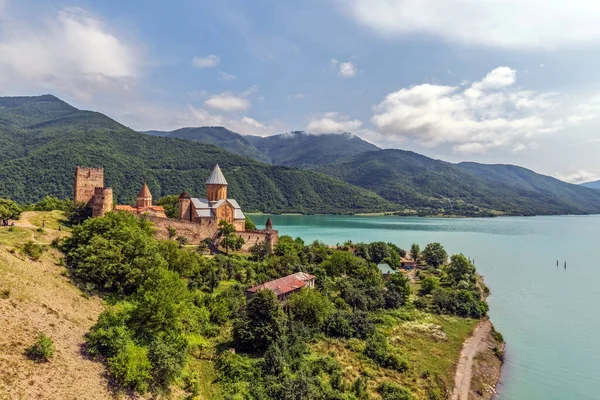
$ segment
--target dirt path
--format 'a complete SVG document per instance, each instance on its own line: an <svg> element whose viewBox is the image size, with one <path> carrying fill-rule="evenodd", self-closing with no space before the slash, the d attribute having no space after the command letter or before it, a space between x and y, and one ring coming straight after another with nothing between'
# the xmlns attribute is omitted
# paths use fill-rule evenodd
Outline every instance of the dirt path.
<svg viewBox="0 0 600 400"><path fill-rule="evenodd" d="M468 400L471 383L473 360L478 353L487 349L486 339L490 334L492 328L492 324L488 319L479 323L476 327L471 337L466 340L463 346L457 368L455 378L455 386L450 400Z"/></svg>

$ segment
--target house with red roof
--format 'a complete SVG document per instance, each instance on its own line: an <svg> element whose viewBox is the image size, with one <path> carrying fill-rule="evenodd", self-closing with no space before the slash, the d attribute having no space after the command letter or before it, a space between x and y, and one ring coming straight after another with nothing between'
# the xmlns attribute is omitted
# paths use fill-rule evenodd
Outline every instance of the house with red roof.
<svg viewBox="0 0 600 400"><path fill-rule="evenodd" d="M249 299L260 290L266 290L264 289L272 290L276 295L279 301L284 302L291 294L299 291L303 288L314 288L315 284L315 276L302 272L298 272L281 278L258 285L247 290L246 295L247 299Z"/></svg>

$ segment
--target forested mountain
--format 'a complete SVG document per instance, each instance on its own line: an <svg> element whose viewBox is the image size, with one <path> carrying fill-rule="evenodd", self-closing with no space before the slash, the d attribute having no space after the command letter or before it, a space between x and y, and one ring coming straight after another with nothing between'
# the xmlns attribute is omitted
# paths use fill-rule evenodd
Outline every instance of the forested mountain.
<svg viewBox="0 0 600 400"><path fill-rule="evenodd" d="M325 212L334 213L358 211L376 211L390 209L390 204L371 192L321 174L285 167L265 165L245 157L232 154L212 145L170 138L154 137L138 133L99 113L77 110L53 96L0 98L0 144L4 145L0 157L0 197L8 197L21 202L37 201L46 195L55 195L65 199L72 196L74 167L78 165L105 167L106 185L113 188L116 200L122 203L132 202L142 183L147 182L156 198L169 194L178 194L184 189L193 195L203 195L204 183L215 163L219 163L228 179L231 197L236 198L246 210L273 212Z"/></svg>
<svg viewBox="0 0 600 400"><path fill-rule="evenodd" d="M593 189L600 189L600 180L596 180L598 181L587 182L580 185L581 186Z"/></svg>
<svg viewBox="0 0 600 400"><path fill-rule="evenodd" d="M514 215L600 213L600 193L592 190L563 182L520 167L504 165L488 165L472 163L462 163L457 165L429 158L412 152L399 150L383 150L362 154L346 161L318 167L320 171L353 184L373 191L389 201L410 207L443 207L446 213L454 213L471 215L479 213L477 208L500 211Z"/></svg>
<svg viewBox="0 0 600 400"><path fill-rule="evenodd" d="M230 193L248 211L322 213L417 210L421 214L491 215L498 212L515 215L600 213L600 191L566 183L517 166L468 163L453 164L403 150L383 150L353 135L312 135L296 132L264 138L243 136L220 127L186 128L171 132L152 131L140 134L99 113L79 110L52 96L0 98L0 197L9 197L21 202L36 201L48 194L66 198L72 196L73 170L76 165L105 167L106 184L113 187L116 198L120 203L132 202L142 182L146 181L156 198L185 190L194 195L203 195L204 181L215 163L220 163L230 184ZM268 159L275 164L302 166L304 170L260 163L256 159ZM246 155L232 154L222 148Z"/></svg>
<svg viewBox="0 0 600 400"><path fill-rule="evenodd" d="M248 141L246 137L222 127L191 127L183 128L168 132L164 131L151 131L141 132L149 135L156 136L176 138L195 141L215 145L233 153L249 157L262 162L270 163L272 161Z"/></svg>
<svg viewBox="0 0 600 400"><path fill-rule="evenodd" d="M287 133L266 137L246 136L247 140L270 159L272 163L277 165L298 166L318 165L332 163L348 157L370 151L379 150L378 147L350 133L338 134L311 134L301 131Z"/></svg>

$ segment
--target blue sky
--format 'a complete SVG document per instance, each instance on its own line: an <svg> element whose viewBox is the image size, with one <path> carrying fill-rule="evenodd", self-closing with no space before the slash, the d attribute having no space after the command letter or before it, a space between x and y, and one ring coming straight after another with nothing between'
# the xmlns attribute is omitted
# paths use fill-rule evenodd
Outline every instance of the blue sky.
<svg viewBox="0 0 600 400"><path fill-rule="evenodd" d="M135 129L174 129L185 126L222 125L240 133L266 135L304 129L314 133L350 131L382 147L405 148L448 161L471 160L492 163L514 163L573 182L600 179L600 133L600 82L596 74L600 57L600 4L586 0L460 0L303 0L176 0L172 1L0 0L0 95L27 95L52 93L81 108L100 111Z"/></svg>

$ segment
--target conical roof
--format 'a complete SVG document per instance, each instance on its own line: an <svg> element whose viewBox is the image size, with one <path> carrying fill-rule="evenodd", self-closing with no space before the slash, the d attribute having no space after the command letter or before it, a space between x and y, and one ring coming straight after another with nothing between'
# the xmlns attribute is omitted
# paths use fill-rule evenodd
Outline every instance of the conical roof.
<svg viewBox="0 0 600 400"><path fill-rule="evenodd" d="M206 182L206 184L227 185L229 185L228 184L218 164L217 164Z"/></svg>
<svg viewBox="0 0 600 400"><path fill-rule="evenodd" d="M266 226L267 229L271 229L273 225L270 217L268 217L268 219L265 226Z"/></svg>
<svg viewBox="0 0 600 400"><path fill-rule="evenodd" d="M144 183L144 184L137 196L138 198L143 197L152 197L151 193L146 183Z"/></svg>
<svg viewBox="0 0 600 400"><path fill-rule="evenodd" d="M179 199L189 199L190 197L190 195L184 190L179 197Z"/></svg>

